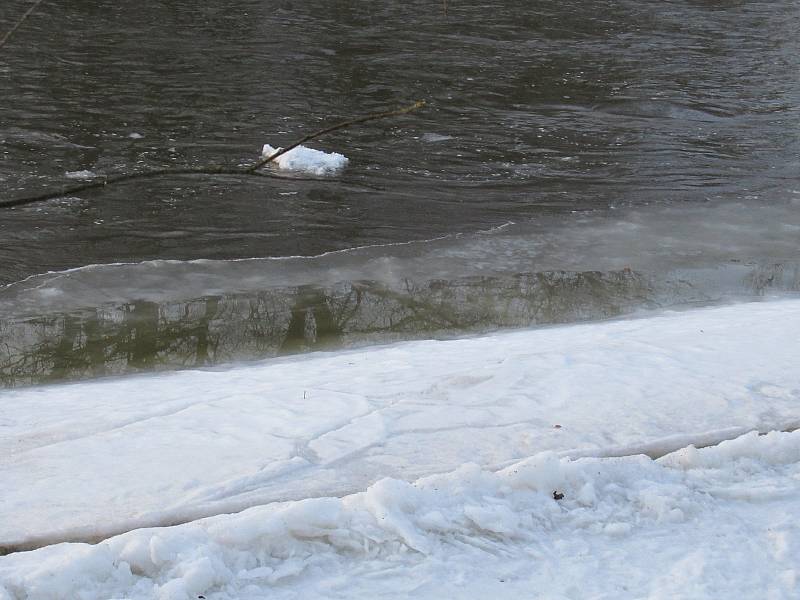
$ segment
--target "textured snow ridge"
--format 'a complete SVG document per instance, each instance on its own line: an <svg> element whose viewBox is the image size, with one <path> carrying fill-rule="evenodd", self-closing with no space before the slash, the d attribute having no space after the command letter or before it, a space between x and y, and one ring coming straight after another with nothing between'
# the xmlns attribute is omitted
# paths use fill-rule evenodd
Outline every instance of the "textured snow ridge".
<svg viewBox="0 0 800 600"><path fill-rule="evenodd" d="M239 514L214 517L170 528L136 530L95 545L65 544L0 558L0 599L122 598L205 599L274 598L346 598L412 594L414 598L483 598L488 592L506 597L579 598L798 598L800 570L800 432L759 435L755 432L707 449L689 447L654 461L644 456L568 459L546 451L495 473L469 463L450 473L423 478L413 483L384 478L360 493L340 498L318 498L252 508Z"/></svg>
<svg viewBox="0 0 800 600"><path fill-rule="evenodd" d="M274 162L280 169L285 170L309 173L316 175L323 175L335 173L343 169L349 161L347 157L336 152L328 153L303 146L299 146L276 158ZM262 149L262 158L266 158L281 149L275 148L266 143Z"/></svg>
<svg viewBox="0 0 800 600"><path fill-rule="evenodd" d="M466 339L404 343L390 346L292 357L224 369L196 370L3 391L0 419L0 548L27 548L63 541L92 541L136 528L169 525L273 502L356 493L385 477L408 481L475 463L492 470L549 449L571 458L645 453L655 457L690 444L714 444L752 430L788 429L798 424L800 399L800 300L726 306L626 320L519 331Z"/></svg>

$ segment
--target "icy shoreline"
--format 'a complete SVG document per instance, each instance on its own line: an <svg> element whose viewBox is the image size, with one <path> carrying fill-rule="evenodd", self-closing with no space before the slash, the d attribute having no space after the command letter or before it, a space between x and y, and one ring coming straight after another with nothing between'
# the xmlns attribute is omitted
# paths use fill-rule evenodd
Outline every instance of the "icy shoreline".
<svg viewBox="0 0 800 600"><path fill-rule="evenodd" d="M226 369L189 371L6 391L0 428L0 544L6 551L45 546L0 557L0 600L133 598L194 599L374 597L383 594L424 598L540 595L547 598L626 597L671 598L795 598L798 592L800 551L800 432L744 433L797 427L800 396L800 299L707 308L627 320L553 327L447 341L413 342L345 352L299 356ZM711 444L740 435L736 440L698 450L687 444ZM95 546L59 540L106 540Z"/></svg>
<svg viewBox="0 0 800 600"><path fill-rule="evenodd" d="M269 502L353 493L386 476L406 481L472 463L493 468L548 449L574 456L673 449L694 441L714 442L751 430L785 429L797 423L800 382L795 363L800 353L800 300L727 306L628 320L547 328L448 341L414 342L347 352L299 356L222 370L191 371L13 390L3 394L3 421L0 430L0 477L6 490L0 500L0 546L12 547L104 537L134 528L176 523Z"/></svg>

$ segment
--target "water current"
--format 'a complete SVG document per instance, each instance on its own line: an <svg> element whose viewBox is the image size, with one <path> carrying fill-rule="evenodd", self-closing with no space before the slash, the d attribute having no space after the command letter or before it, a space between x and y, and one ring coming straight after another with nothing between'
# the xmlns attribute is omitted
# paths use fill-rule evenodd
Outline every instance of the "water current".
<svg viewBox="0 0 800 600"><path fill-rule="evenodd" d="M283 145L336 120L426 99L424 111L333 133L311 144L350 157L348 169L334 176L277 180L214 176L135 181L41 204L0 210L0 385L10 386L148 370L203 366L288 353L422 337L446 337L503 328L619 316L646 310L800 292L800 3L707 0L482 2L185 1L129 3L79 0L41 5L0 50L0 200L32 195L74 182L65 174L85 170L101 175L210 164L239 165L255 160L263 143ZM7 31L31 4L10 0L0 3L0 33Z"/></svg>

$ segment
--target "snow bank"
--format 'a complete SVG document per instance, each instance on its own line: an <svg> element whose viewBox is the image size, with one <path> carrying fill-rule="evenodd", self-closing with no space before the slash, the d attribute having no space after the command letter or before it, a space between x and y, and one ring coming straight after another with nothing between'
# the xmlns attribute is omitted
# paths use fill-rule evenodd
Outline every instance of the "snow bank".
<svg viewBox="0 0 800 600"><path fill-rule="evenodd" d="M347 352L299 356L228 369L200 370L5 391L0 424L0 547L103 538L132 528L176 523L269 502L354 493L385 477L408 481L471 463L495 468L548 449L569 456L603 456L646 452L655 456L693 442L711 443L752 430L782 429L797 423L800 394L800 300L727 306L632 320L546 328L467 339L407 343Z"/></svg>
<svg viewBox="0 0 800 600"><path fill-rule="evenodd" d="M334 173L343 169L350 160L343 155L335 152L328 153L303 146L299 146L276 158L274 162L280 169L285 170L310 173L316 175L324 175ZM266 158L281 149L275 148L266 143L262 149L262 158Z"/></svg>
<svg viewBox="0 0 800 600"><path fill-rule="evenodd" d="M654 461L644 456L569 460L546 451L495 473L467 463L455 471L410 482L383 478L363 492L340 498L321 498L257 507L240 514L219 516L170 528L135 530L97 545L65 544L0 558L0 598L43 600L67 598L162 598L171 600L253 598L456 597L499 597L588 598L796 598L800 590L800 528L795 520L800 507L800 433L751 434L713 448L689 448ZM770 485L771 494L733 500L726 491Z"/></svg>

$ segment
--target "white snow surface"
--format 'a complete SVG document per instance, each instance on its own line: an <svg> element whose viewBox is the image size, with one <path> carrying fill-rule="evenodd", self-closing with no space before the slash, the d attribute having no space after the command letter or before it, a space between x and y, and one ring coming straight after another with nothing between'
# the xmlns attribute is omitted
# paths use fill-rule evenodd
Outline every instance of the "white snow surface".
<svg viewBox="0 0 800 600"><path fill-rule="evenodd" d="M569 459L545 451L493 473L473 464L411 483L389 478L378 481L365 491L340 498L319 498L255 507L238 514L218 516L169 528L139 529L96 544L62 544L0 558L0 597L4 600L37 600L114 598L179 600L352 598L508 598L795 599L800 593L800 432L759 435L754 432L714 447L699 449L690 446L655 461L645 456Z"/></svg>
<svg viewBox="0 0 800 600"><path fill-rule="evenodd" d="M800 300L784 300L669 313L643 318L518 331L457 340L413 342L341 352L297 356L223 369L187 371L3 391L0 401L0 547L28 547L65 540L99 539L138 527L172 524L270 502L354 493L385 477L408 481L471 463L493 469L548 449L570 457L623 455L643 451L655 456L694 443L714 443L752 430L786 429L797 425L800 396Z"/></svg>
<svg viewBox="0 0 800 600"><path fill-rule="evenodd" d="M289 151L272 161L282 170L302 172L318 175L332 174L344 169L349 161L344 155L335 152L329 153L309 148L301 145ZM265 144L262 149L262 158L266 158L281 149Z"/></svg>

